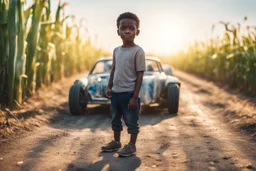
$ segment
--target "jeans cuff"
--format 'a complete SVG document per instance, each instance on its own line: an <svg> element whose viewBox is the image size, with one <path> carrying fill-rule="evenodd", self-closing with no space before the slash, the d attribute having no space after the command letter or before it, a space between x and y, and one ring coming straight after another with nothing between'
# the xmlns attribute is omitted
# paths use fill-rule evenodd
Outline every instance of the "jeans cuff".
<svg viewBox="0 0 256 171"><path fill-rule="evenodd" d="M128 134L138 134L140 132L139 129L134 129L132 130L128 130Z"/></svg>
<svg viewBox="0 0 256 171"><path fill-rule="evenodd" d="M115 131L122 131L124 129L121 127L117 128L119 127L112 127L112 130Z"/></svg>

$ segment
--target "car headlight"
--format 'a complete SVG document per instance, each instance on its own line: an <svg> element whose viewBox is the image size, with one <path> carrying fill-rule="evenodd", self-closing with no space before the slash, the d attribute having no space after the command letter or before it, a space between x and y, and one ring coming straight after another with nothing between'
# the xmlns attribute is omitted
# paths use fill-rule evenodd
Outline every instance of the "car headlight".
<svg viewBox="0 0 256 171"><path fill-rule="evenodd" d="M83 86L87 86L88 82L88 79L86 78L81 78L80 81L85 85Z"/></svg>

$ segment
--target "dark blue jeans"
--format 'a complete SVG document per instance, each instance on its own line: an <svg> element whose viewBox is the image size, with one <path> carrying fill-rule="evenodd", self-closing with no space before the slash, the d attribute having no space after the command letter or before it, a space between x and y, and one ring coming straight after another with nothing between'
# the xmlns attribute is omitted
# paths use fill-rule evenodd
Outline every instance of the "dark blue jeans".
<svg viewBox="0 0 256 171"><path fill-rule="evenodd" d="M123 130L122 121L121 122L122 116L125 123L128 128L128 133L131 134L135 134L139 132L139 124L138 124L140 105L140 98L138 98L138 102L137 109L128 109L129 100L133 97L134 92L132 92L116 93L112 92L111 102L110 111L111 109L112 119L112 130L115 131L121 131Z"/></svg>

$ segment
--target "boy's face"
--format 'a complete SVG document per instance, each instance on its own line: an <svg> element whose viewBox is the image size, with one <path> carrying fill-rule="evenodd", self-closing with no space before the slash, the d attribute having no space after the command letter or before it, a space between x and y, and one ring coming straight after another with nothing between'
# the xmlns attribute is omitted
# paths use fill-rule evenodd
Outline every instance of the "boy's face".
<svg viewBox="0 0 256 171"><path fill-rule="evenodd" d="M136 21L131 19L125 19L127 18L120 20L118 31L118 34L124 42L130 42L134 40L135 36L139 34L139 31L136 25Z"/></svg>

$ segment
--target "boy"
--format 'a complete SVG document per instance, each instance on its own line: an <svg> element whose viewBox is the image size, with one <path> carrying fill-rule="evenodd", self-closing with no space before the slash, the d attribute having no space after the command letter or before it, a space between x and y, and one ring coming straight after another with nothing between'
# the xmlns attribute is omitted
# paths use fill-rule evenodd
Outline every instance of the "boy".
<svg viewBox="0 0 256 171"><path fill-rule="evenodd" d="M113 56L113 64L107 89L106 96L111 99L112 126L112 130L114 131L114 140L102 147L102 150L107 152L119 150L118 151L119 156L129 156L136 153L136 147L135 145L139 131L139 126L138 121L139 117L140 103L139 93L143 78L143 74L145 70L145 57L143 49L134 43L135 36L139 35L139 26L140 22L138 17L134 13L127 12L120 15L117 19L117 32L123 41L123 45L118 47L114 49ZM130 142L121 149L120 136L122 129L122 124L121 120L122 116L128 129L128 133L130 134Z"/></svg>

